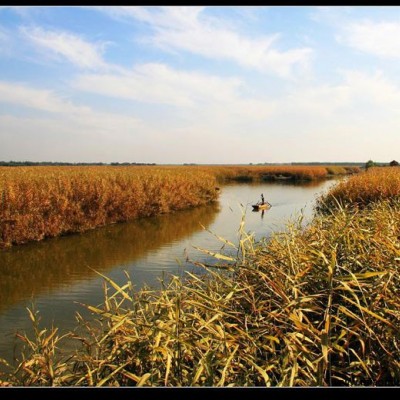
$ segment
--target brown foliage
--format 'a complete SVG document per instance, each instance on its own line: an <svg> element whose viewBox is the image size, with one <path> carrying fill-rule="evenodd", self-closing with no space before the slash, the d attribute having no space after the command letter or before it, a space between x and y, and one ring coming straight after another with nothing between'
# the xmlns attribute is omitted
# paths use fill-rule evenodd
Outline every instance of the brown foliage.
<svg viewBox="0 0 400 400"><path fill-rule="evenodd" d="M216 183L214 176L203 171L172 168L132 167L22 167L16 168L0 167L0 247L23 243L74 232L82 232L100 226L183 209L204 204L217 198Z"/></svg>

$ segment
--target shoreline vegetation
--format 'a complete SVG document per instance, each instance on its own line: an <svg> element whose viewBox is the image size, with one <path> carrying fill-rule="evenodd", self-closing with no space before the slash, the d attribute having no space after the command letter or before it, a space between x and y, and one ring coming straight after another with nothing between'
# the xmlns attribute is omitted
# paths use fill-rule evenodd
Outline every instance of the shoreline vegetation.
<svg viewBox="0 0 400 400"><path fill-rule="evenodd" d="M190 208L218 200L218 185L231 181L245 182L254 181L310 181L358 173L361 169L356 166L214 166L166 166L142 165L128 166L124 165L102 166L85 165L69 166L0 166L0 249L53 237L86 231L106 225Z"/></svg>
<svg viewBox="0 0 400 400"><path fill-rule="evenodd" d="M40 314L34 310L29 311L35 330L34 338L18 335L26 347L16 365L0 378L3 386L150 386L173 387L196 386L278 387L317 386L400 386L400 302L398 294L400 285L400 167L370 168L341 182L318 198L313 220L303 227L301 215L288 223L285 231L273 234L271 238L255 242L252 234L244 231L245 214L242 219L239 242L235 244L222 239L221 254L215 254L215 264L207 265L193 261L205 274L188 274L185 280L175 277L164 283L164 290L156 291L146 288L136 292L128 275L126 284L119 286L104 275L104 303L98 306L88 305L96 323L85 320L77 314L80 329L60 336L56 328L40 328ZM81 343L73 353L64 354L57 349L66 338ZM238 256L227 255L223 248L233 249Z"/></svg>

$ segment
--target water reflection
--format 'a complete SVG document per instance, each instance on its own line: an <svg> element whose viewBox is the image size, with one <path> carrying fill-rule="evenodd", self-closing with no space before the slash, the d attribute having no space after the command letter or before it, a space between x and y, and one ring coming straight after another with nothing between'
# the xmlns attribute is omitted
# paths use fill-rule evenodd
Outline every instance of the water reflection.
<svg viewBox="0 0 400 400"><path fill-rule="evenodd" d="M153 218L148 218L126 223L118 224L101 228L90 232L52 239L39 243L33 243L0 252L0 312L15 303L38 295L42 293L48 293L57 289L94 276L95 272L90 267L98 271L106 272L117 266L131 263L137 259L163 246L180 240L202 229L200 223L207 226L213 222L219 210L218 202L210 205Z"/></svg>
<svg viewBox="0 0 400 400"><path fill-rule="evenodd" d="M322 186L321 185L321 181L317 180L306 181L298 180L289 180L291 179L286 180L282 179L283 180L266 181L264 181L270 185L279 186L305 187L310 188L314 187L314 188Z"/></svg>

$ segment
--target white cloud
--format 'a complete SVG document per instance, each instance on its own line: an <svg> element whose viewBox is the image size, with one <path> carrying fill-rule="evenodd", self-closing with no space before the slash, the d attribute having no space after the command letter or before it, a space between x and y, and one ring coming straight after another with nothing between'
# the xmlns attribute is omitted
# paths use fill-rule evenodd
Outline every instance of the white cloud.
<svg viewBox="0 0 400 400"><path fill-rule="evenodd" d="M50 55L60 60L66 60L80 68L89 69L102 69L107 67L107 65L103 59L102 55L104 48L104 43L100 43L94 44L89 42L74 34L63 32L47 31L39 27L22 27L20 30L25 37L40 49L50 51Z"/></svg>
<svg viewBox="0 0 400 400"><path fill-rule="evenodd" d="M151 63L136 66L132 71L126 70L124 74L82 74L76 82L76 86L80 89L115 97L130 99L144 102L168 104L178 106L194 106L196 102L206 99L225 98L233 95L235 88L240 85L240 80L234 79L213 77L202 73L195 73L175 70L163 64Z"/></svg>
<svg viewBox="0 0 400 400"><path fill-rule="evenodd" d="M154 31L154 35L149 39L145 39L150 43L166 50L182 50L214 59L224 59L233 61L242 66L252 68L264 72L272 73L281 77L290 77L295 74L294 70L304 70L308 68L313 49L305 47L291 49L284 51L278 50L276 44L279 38L279 33L258 37L249 37L243 36L222 20L205 16L205 7L182 6L174 7L153 7L149 8L133 6L107 9L108 7L99 9L114 17L120 18L127 17L134 18L150 25Z"/></svg>
<svg viewBox="0 0 400 400"><path fill-rule="evenodd" d="M27 107L31 109L49 113L53 121L60 120L66 121L76 127L79 126L83 133L82 128L87 128L94 131L99 134L103 132L112 135L114 131L127 132L134 128L138 128L142 124L140 120L136 118L128 116L96 111L86 106L78 106L67 99L63 98L51 91L33 88L23 84L18 84L0 81L0 103L10 104L18 106Z"/></svg>
<svg viewBox="0 0 400 400"><path fill-rule="evenodd" d="M264 128L268 141L265 159L271 162L294 161L364 161L371 159L388 162L397 157L395 153L400 146L400 136L397 131L400 124L400 87L389 79L381 72L371 74L355 71L342 71L342 79L338 84L300 85L278 100L275 108L276 112L266 122ZM252 154L257 154L255 150Z"/></svg>
<svg viewBox="0 0 400 400"><path fill-rule="evenodd" d="M338 119L341 118L341 113L347 110L358 111L354 113L357 115L364 109L373 108L373 113L368 117L373 118L383 111L397 112L400 108L400 89L386 78L382 71L378 71L373 74L369 74L355 70L342 71L342 82L336 85L330 84L326 84L314 86L304 86L296 88L285 100L286 108L304 112L311 112L319 116L331 117L336 115ZM277 109L282 109L282 107L277 107Z"/></svg>
<svg viewBox="0 0 400 400"><path fill-rule="evenodd" d="M373 74L369 74L359 71L345 71L344 74L346 85L353 91L353 100L355 104L360 101L369 102L377 107L381 106L385 108L391 108L394 110L400 110L400 88L384 76L383 71L378 71Z"/></svg>
<svg viewBox="0 0 400 400"><path fill-rule="evenodd" d="M59 97L51 91L47 90L33 88L20 83L11 83L4 81L0 81L0 102L22 106L53 113L77 113L87 111L88 107L77 107L67 100Z"/></svg>
<svg viewBox="0 0 400 400"><path fill-rule="evenodd" d="M107 121L103 120L98 120L94 116L92 121L84 119L72 119L65 115L58 118L34 117L25 117L9 115L0 115L0 159L5 160L60 161L85 162L140 161L147 162L146 157L152 152L146 151L146 143L142 143L142 135L138 134L136 125L132 126L126 119L115 116ZM108 122L107 126L103 122Z"/></svg>
<svg viewBox="0 0 400 400"><path fill-rule="evenodd" d="M150 63L136 66L133 70L118 74L83 74L73 83L78 89L113 97L137 101L146 103L163 104L186 108L185 113L190 109L194 112L199 113L207 111L208 115L220 113L224 118L228 115L253 117L259 119L266 118L272 111L274 106L273 102L244 97L238 93L245 88L243 82L237 78L223 78L196 72L180 71L163 64Z"/></svg>
<svg viewBox="0 0 400 400"><path fill-rule="evenodd" d="M232 139L243 135L249 137L268 140L269 146L274 147L273 143L289 141L291 137L304 137L304 146L321 149L325 146L330 149L332 137L341 135L350 129L355 135L354 142L365 143L369 134L381 124L392 121L387 132L390 137L393 126L400 121L400 88L387 79L382 72L369 74L358 71L343 71L341 82L337 84L329 84L311 85L307 83L293 86L291 90L275 98L267 94L261 99L244 95L246 88L245 83L237 79L216 77L198 73L178 71L161 64L147 64L136 67L134 71L125 75L111 75L97 74L81 76L76 83L77 88L112 97L128 99L155 104L166 104L174 106L169 112L172 118L181 118L181 125L175 121L169 130L171 137L177 138L177 132L181 129L192 132L192 137L208 137L210 143L215 143L214 136L221 136L221 141L233 146ZM246 137L238 148L249 148ZM308 139L310 132L315 132L316 141ZM363 126L364 135L355 126ZM327 145L318 145L318 134L320 142ZM179 142L186 143L181 137Z"/></svg>
<svg viewBox="0 0 400 400"><path fill-rule="evenodd" d="M360 51L384 58L400 58L400 22L377 22L366 20L364 21L349 23L347 26L343 27L343 33L337 36L340 41Z"/></svg>
<svg viewBox="0 0 400 400"><path fill-rule="evenodd" d="M368 74L357 71L343 71L341 82L335 85L300 85L292 89L290 93L270 102L239 96L239 89L243 89L240 82L217 80L213 89L219 89L218 94L206 104L206 99L213 94L206 91L208 85L205 75L195 84L195 77L182 75L180 81L189 80L187 92L175 85L177 91L188 103L183 106L176 104L167 111L171 118L166 124L165 114L160 113L155 103L150 104L150 118L142 121L128 115L105 113L77 105L53 92L33 88L25 85L0 82L0 101L42 111L39 115L29 117L22 112L12 116L3 111L0 116L0 159L78 161L125 161L171 163L187 162L214 163L317 161L362 161L371 158L384 161L396 158L392 151L400 146L398 128L400 121L400 88L394 84L382 73ZM153 69L148 69L150 75L157 75L154 85L159 84L163 78L166 82L180 73L163 66L153 65Z"/></svg>

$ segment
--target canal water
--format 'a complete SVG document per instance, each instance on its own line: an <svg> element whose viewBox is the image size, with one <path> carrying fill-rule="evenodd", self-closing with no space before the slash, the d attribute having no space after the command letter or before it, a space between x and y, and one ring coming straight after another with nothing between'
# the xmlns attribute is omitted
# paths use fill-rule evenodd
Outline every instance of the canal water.
<svg viewBox="0 0 400 400"><path fill-rule="evenodd" d="M103 302L103 279L95 271L100 272L120 284L126 282L126 271L137 289L146 285L158 288L161 277L169 274L184 275L186 270L196 271L196 267L186 260L204 261L207 256L194 247L217 251L224 245L210 231L237 244L239 236L238 230L243 214L245 215L245 231L254 233L256 240L269 236L272 232L284 230L288 221L303 214L305 224L312 215L316 197L329 188L336 181L325 181L296 184L283 182L275 183L249 183L222 185L218 202L190 210L103 227L86 233L51 239L38 243L28 244L0 251L0 357L13 363L14 353L20 346L20 341L15 339L15 332L32 332L32 325L26 308L33 305L40 312L42 327L58 326L60 334L77 327L75 316L77 311L84 316L90 315L81 304L97 305ZM264 212L253 212L251 205L260 200L262 192L272 207Z"/></svg>

